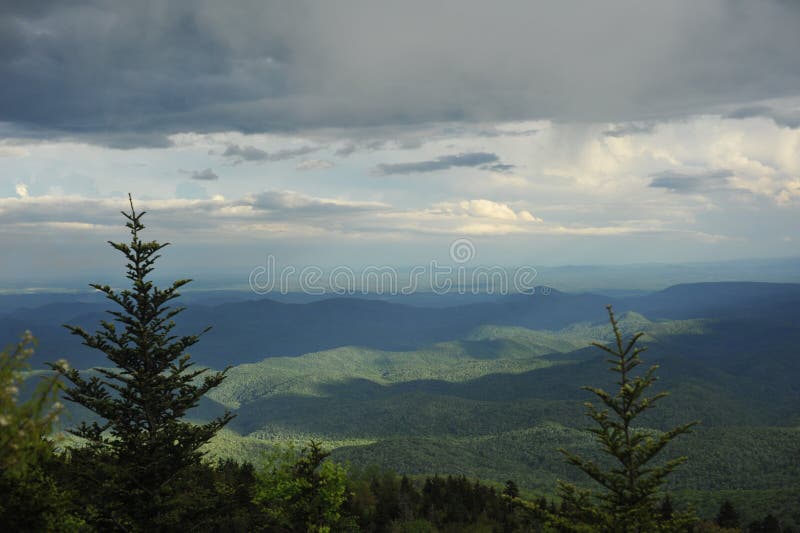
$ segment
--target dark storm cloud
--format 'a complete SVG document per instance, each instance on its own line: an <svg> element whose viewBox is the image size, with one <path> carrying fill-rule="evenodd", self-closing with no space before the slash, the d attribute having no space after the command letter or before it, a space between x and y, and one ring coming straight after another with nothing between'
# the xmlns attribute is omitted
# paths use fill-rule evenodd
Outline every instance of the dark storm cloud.
<svg viewBox="0 0 800 533"><path fill-rule="evenodd" d="M72 0L26 0L22 1L16 0L0 0L0 15L5 16L38 16L52 9L59 4L66 6L80 4L85 2Z"/></svg>
<svg viewBox="0 0 800 533"><path fill-rule="evenodd" d="M510 131L494 129L489 130L482 130L478 131L476 135L479 137L495 138L502 137L526 137L534 135L540 130L536 129L532 129L520 131Z"/></svg>
<svg viewBox="0 0 800 533"><path fill-rule="evenodd" d="M504 173L508 173L514 170L516 167L515 165L499 163L495 164L487 165L481 168L495 172Z"/></svg>
<svg viewBox="0 0 800 533"><path fill-rule="evenodd" d="M214 181L219 179L219 177L211 168L207 168L201 171L195 171L191 173L190 178L194 180L207 181Z"/></svg>
<svg viewBox="0 0 800 533"><path fill-rule="evenodd" d="M444 121L486 121L532 119L625 121L670 118L796 94L800 81L796 50L800 49L800 10L795 2L700 2L685 0L652 4L633 0L556 2L510 2L499 5L479 1L405 2L238 0L227 2L177 0L172 2L87 0L64 2L0 2L0 122L12 123L18 135L46 137L71 136L120 147L166 145L165 136L177 132L239 131L244 133L322 128L356 128Z"/></svg>
<svg viewBox="0 0 800 533"><path fill-rule="evenodd" d="M354 143L349 143L336 150L335 155L342 157L347 157L357 151L357 147Z"/></svg>
<svg viewBox="0 0 800 533"><path fill-rule="evenodd" d="M250 146L229 145L222 154L225 157L229 157L236 158L241 161L264 161L268 159L268 155L266 151Z"/></svg>
<svg viewBox="0 0 800 533"><path fill-rule="evenodd" d="M730 170L713 170L711 171L696 173L687 173L668 171L663 172L652 175L649 187L666 189L672 192L692 194L696 193L725 190L731 190L726 180L734 175Z"/></svg>
<svg viewBox="0 0 800 533"><path fill-rule="evenodd" d="M267 161L278 161L291 159L312 153L321 149L321 147L311 146L304 146L297 148L280 150L271 153L253 146L242 146L233 144L228 146L222 154L223 156L232 158L238 163L246 161L250 162Z"/></svg>
<svg viewBox="0 0 800 533"><path fill-rule="evenodd" d="M491 164L500 162L497 154L482 152L474 152L452 155L442 156L432 160L406 163L384 164L379 165L377 169L379 173L384 175L417 173L430 172L448 169L454 167L471 167L492 166Z"/></svg>
<svg viewBox="0 0 800 533"><path fill-rule="evenodd" d="M404 150L412 150L421 147L424 143L424 139L420 137L418 132L413 132L408 136L399 139L395 138L391 140L387 139L365 139L351 140L335 151L335 155L342 157L347 157L358 151L363 151L370 152L389 149ZM409 135L406 131L405 135Z"/></svg>
<svg viewBox="0 0 800 533"><path fill-rule="evenodd" d="M735 110L726 114L724 118L737 119L745 119L749 118L762 117L770 119L777 125L794 129L800 128L800 110L796 109L790 110L777 110L772 107L763 105L755 105L753 106L746 106Z"/></svg>

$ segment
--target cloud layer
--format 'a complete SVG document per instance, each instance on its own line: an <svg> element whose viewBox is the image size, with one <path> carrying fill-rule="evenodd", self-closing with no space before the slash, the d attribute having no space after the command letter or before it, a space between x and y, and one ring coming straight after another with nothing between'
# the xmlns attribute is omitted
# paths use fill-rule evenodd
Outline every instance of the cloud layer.
<svg viewBox="0 0 800 533"><path fill-rule="evenodd" d="M68 135L114 146L165 146L170 132L240 131L248 133L332 127L354 128L417 124L435 121L496 121L534 119L596 121L653 120L737 108L731 116L769 115L780 124L797 127L797 117L751 107L754 102L795 95L800 82L796 53L800 46L800 3L775 0L761 2L677 0L650 5L631 0L560 2L513 2L497 5L475 0L430 3L414 0L397 3L234 0L230 2L176 0L166 5L157 1L75 0L67 2L4 2L0 30L0 120L20 132L41 137ZM235 157L256 161L265 155L243 147Z"/></svg>
<svg viewBox="0 0 800 533"><path fill-rule="evenodd" d="M653 178L649 186L655 188L661 188L680 193L687 193L710 192L724 190L729 187L728 178L734 177L733 173L727 170L719 170L717 171L708 171L694 174L672 171L664 171L653 175Z"/></svg>
<svg viewBox="0 0 800 533"><path fill-rule="evenodd" d="M295 158L318 151L321 147L307 146L303 146L296 148L289 148L270 153L264 150L251 146L241 146L236 144L232 144L227 146L221 156L233 159L235 163L250 162L277 161L281 161Z"/></svg>
<svg viewBox="0 0 800 533"><path fill-rule="evenodd" d="M378 165L378 172L384 175L422 173L449 169L455 167L481 167L491 165L499 162L499 158L496 154L483 152L473 152L441 156L432 160L404 163L384 164Z"/></svg>
<svg viewBox="0 0 800 533"><path fill-rule="evenodd" d="M351 262L367 256L400 263L425 259L457 237L474 238L495 262L565 263L693 260L800 254L800 68L800 3L787 1L689 0L645 4L636 0L483 3L477 1L407 2L236 0L230 2L192 1L42 0L0 3L0 247L14 252L20 277L39 265L82 265L96 258L86 248L120 233L119 213L130 190L164 237L197 244L195 256L182 258L186 265L234 265L234 259L281 243L293 254L314 262L324 248L335 262ZM218 252L237 246L240 254Z"/></svg>

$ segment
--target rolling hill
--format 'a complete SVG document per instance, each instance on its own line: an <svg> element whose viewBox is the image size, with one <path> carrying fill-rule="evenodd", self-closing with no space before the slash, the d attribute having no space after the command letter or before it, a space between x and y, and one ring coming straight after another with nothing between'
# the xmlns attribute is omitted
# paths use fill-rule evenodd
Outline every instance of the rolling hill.
<svg viewBox="0 0 800 533"><path fill-rule="evenodd" d="M702 419L700 428L668 452L689 455L690 463L671 479L671 490L707 509L732 490L764 502L785 502L779 512L787 516L786 494L800 493L800 446L800 333L793 313L800 301L798 285L737 284L679 286L645 296L617 298L559 293L537 299L516 296L464 305L425 308L373 300L332 299L300 304L258 300L194 305L183 315L185 328L213 322L217 337L205 336L193 355L202 363L217 368L233 363L225 382L211 393L191 415L200 421L230 408L237 416L209 448L210 455L258 461L266 449L278 442L318 439L334 450L334 457L359 465L376 464L411 474L460 474L501 482L511 477L528 490L550 492L557 478L581 480L556 451L559 446L593 454L582 402L590 398L581 385L613 386L602 354L588 344L610 338L601 302L615 301L623 333L645 331L646 362L659 364L660 386L673 393L642 421L653 432L690 419ZM59 303L22 313L3 323L6 330L28 320L64 319L74 310L79 314L69 320L89 324L99 316L90 308ZM215 359L226 339L225 352L246 354ZM87 416L75 409L72 422Z"/></svg>

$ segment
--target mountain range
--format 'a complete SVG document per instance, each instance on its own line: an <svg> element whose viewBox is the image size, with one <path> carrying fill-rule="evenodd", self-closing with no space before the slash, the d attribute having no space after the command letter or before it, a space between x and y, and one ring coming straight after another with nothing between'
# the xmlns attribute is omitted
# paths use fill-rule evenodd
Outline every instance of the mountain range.
<svg viewBox="0 0 800 533"><path fill-rule="evenodd" d="M491 324L539 329L560 329L575 323L602 321L608 303L620 312L635 311L653 319L715 318L719 330L748 319L780 327L789 326L800 297L800 284L742 283L701 283L679 285L641 296L613 297L588 293L574 294L557 291L538 291L532 295L499 295L490 300L476 298L477 302L442 306L425 306L374 299L340 297L301 303L287 303L244 293L213 294L205 300L196 296L189 300L186 311L179 316L177 334L196 333L211 325L211 329L192 350L191 354L198 363L216 368L258 361L266 357L292 356L349 345L388 350L410 350L427 344L462 338L481 325ZM55 301L47 301L40 295L22 296L0 296L0 337L10 342L26 329L31 330L39 340L39 362L64 357L80 369L103 364L103 356L85 349L61 324L71 324L94 330L102 319L108 319L109 302L98 300L97 296L55 295ZM751 345L754 340L741 339Z"/></svg>
<svg viewBox="0 0 800 533"><path fill-rule="evenodd" d="M796 311L800 305L800 285L761 283L703 283L679 285L643 295L616 297L542 290L533 295L483 296L470 303L421 305L435 297L427 294L401 303L376 299L334 298L295 303L235 294L192 295L177 320L183 333L214 326L191 351L194 361L217 369L231 366L226 379L191 415L201 420L229 409L237 416L209 447L209 454L258 461L264 451L278 442L318 439L333 450L334 457L357 466L375 464L409 474L451 473L500 482L512 478L528 490L549 493L558 478L582 482L580 475L565 464L557 450L561 446L593 457L594 451L582 402L590 399L582 385L614 387L603 354L589 343L610 341L605 305L614 304L623 333L645 332L645 362L660 365L658 387L671 392L642 422L654 431L697 418L700 428L668 450L668 455L687 455L690 462L673 476L670 487L677 496L711 512L725 497L755 516L769 511L800 524L791 511L800 508L800 332ZM108 305L94 296L59 296L50 302L38 295L34 305L3 302L2 336L9 341L22 329L30 329L40 338L39 361L64 357L81 369L104 364L103 356L84 349L60 324L97 325ZM90 415L73 408L71 423Z"/></svg>

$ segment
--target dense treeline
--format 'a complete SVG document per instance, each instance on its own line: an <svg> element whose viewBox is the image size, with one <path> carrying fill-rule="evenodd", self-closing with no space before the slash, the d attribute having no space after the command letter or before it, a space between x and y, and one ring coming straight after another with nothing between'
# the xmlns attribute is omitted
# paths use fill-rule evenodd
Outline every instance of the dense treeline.
<svg viewBox="0 0 800 533"><path fill-rule="evenodd" d="M564 482L558 486L558 501L525 498L511 479L500 489L461 476L410 478L387 471L369 470L349 473L346 466L330 460L329 453L313 440L302 448L276 447L259 466L232 461L210 462L204 459L204 446L234 417L228 412L200 425L186 421L184 416L225 379L227 373L196 369L186 351L203 335L174 335L174 319L184 309L169 306L187 280L180 280L161 290L148 279L165 244L140 239L144 226L131 201L131 210L125 214L132 241L110 244L125 257L130 288L118 291L106 285L92 285L117 306L95 334L67 325L87 346L103 353L112 366L82 373L61 361L51 365L55 375L46 377L28 401L19 401L19 390L32 351L30 334L0 357L0 523L6 531L126 531L423 532L568 532L601 531L630 533L708 531L734 531L743 525L734 504L724 501L714 522L699 522L692 508L680 508L664 495L666 479L687 459L682 456L663 459L660 452L676 438L690 431L696 422L681 424L667 431L655 432L637 427L637 416L653 408L667 393L650 394L658 366L640 372L640 333L625 340L611 309L607 310L614 335L612 345L595 344L606 353L620 388L610 391L586 386L600 405L587 404L587 416L596 424L590 431L603 460L563 450L566 460L599 485L595 490ZM64 398L92 412L93 420L69 431L80 440L62 450L50 437L62 407L56 399L62 389ZM775 517L769 516L746 525L750 532L787 532Z"/></svg>
<svg viewBox="0 0 800 533"><path fill-rule="evenodd" d="M201 463L188 469L171 486L162 503L162 512L152 518L150 530L179 530L231 532L258 531L291 532L319 531L364 532L511 532L576 531L565 523L573 512L566 503L548 499L522 497L513 480L499 488L462 477L435 477L411 478L375 468L345 473L343 467L327 460L323 451L311 444L304 450L281 449L262 469L229 460L213 464ZM0 522L9 531L137 531L141 528L106 522L95 475L73 452L66 455L51 455L26 477L9 478L4 473L0 487ZM788 533L795 530L783 526L773 515L745 524L733 504L725 502L714 520L690 524L684 532L745 531L752 533ZM655 515L667 521L675 511L675 505L666 497L654 509Z"/></svg>

